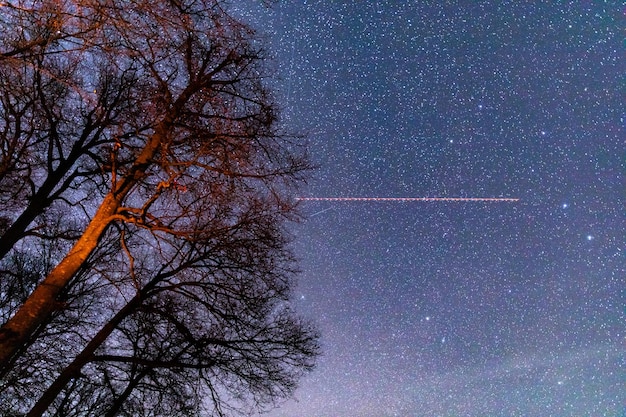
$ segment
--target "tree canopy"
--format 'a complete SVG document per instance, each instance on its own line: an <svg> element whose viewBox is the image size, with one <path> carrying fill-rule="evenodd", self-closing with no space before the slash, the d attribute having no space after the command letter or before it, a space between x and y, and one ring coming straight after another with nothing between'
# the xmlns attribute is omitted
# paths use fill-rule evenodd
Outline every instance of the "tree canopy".
<svg viewBox="0 0 626 417"><path fill-rule="evenodd" d="M297 269L284 224L298 218L291 194L310 168L305 148L299 139L282 134L278 127L278 108L266 85L267 57L254 30L232 17L219 0L130 1L126 0L46 0L0 2L0 318L0 410L3 414L54 415L223 415L232 410L249 411L291 394L303 372L312 369L318 350L316 329L290 309L289 296Z"/></svg>

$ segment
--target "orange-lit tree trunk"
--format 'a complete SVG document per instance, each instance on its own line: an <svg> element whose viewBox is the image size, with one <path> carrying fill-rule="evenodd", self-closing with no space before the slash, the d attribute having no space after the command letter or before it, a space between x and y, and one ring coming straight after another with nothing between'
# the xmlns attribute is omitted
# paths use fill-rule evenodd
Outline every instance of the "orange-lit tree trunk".
<svg viewBox="0 0 626 417"><path fill-rule="evenodd" d="M128 175L121 179L106 196L82 235L63 259L36 288L11 319L6 322L0 329L0 377L10 371L14 357L23 347L28 345L30 338L58 307L57 297L83 265L89 256L97 247L99 240L113 220L124 199L136 184L144 175L159 147L166 140L172 117L160 124L135 161Z"/></svg>
<svg viewBox="0 0 626 417"><path fill-rule="evenodd" d="M293 276L297 273L284 222L298 218L291 194L310 168L304 146L281 134L276 102L265 84L266 56L253 29L229 15L221 0L84 0L21 2L31 8L3 7L0 26L0 120L0 143L22 145L22 152L4 152L8 175L0 180L0 237L0 406L1 415L142 415L148 403L155 414L221 415L221 409L249 411L290 395L302 374L312 369L318 351L316 330L291 309L288 302Z"/></svg>

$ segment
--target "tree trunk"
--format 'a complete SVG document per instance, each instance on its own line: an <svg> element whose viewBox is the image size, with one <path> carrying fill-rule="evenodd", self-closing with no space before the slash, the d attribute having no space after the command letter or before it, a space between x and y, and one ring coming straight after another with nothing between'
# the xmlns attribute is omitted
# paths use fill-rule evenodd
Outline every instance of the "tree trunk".
<svg viewBox="0 0 626 417"><path fill-rule="evenodd" d="M134 297L108 322L101 329L90 341L76 358L64 369L50 386L44 393L26 416L27 417L41 417L70 380L78 375L83 367L88 362L95 352L115 329L120 322L131 312L141 304L143 294L139 294Z"/></svg>
<svg viewBox="0 0 626 417"><path fill-rule="evenodd" d="M22 346L26 345L36 331L58 307L57 297L97 247L98 243L120 207L125 197L144 175L158 149L165 139L172 119L171 113L158 126L142 151L138 156L128 174L123 177L106 196L82 235L67 255L62 260L37 287L15 314L0 329L0 378L7 374L11 369L16 355Z"/></svg>
<svg viewBox="0 0 626 417"><path fill-rule="evenodd" d="M0 376L4 375L11 369L7 366L11 361L13 356L30 338L45 321L58 307L57 296L80 268L97 246L99 240L110 223L120 204L115 195L109 193L106 197L81 237L65 257L34 290L12 318L7 321L0 329Z"/></svg>
<svg viewBox="0 0 626 417"><path fill-rule="evenodd" d="M24 235L28 227L38 216L44 212L53 201L50 195L72 168L82 153L82 146L85 140L84 138L90 134L93 128L86 128L78 143L73 148L68 156L55 170L50 173L37 192L31 197L28 205L26 208L0 238L0 259L2 259Z"/></svg>

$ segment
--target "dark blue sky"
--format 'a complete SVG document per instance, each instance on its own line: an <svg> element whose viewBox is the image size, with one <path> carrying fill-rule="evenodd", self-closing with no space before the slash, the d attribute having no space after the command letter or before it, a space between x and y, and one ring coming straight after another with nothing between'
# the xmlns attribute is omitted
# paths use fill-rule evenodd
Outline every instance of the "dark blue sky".
<svg viewBox="0 0 626 417"><path fill-rule="evenodd" d="M269 9L250 10L271 43L278 67L279 91L288 129L308 134L312 157L320 166L302 197L517 197L520 202L301 202L308 219L294 229L295 245L303 270L295 296L297 309L317 321L323 333L324 354L316 371L303 381L295 399L269 414L273 417L498 416L624 416L626 401L624 388L624 296L626 269L624 90L623 7L619 2L398 2L284 1Z"/></svg>

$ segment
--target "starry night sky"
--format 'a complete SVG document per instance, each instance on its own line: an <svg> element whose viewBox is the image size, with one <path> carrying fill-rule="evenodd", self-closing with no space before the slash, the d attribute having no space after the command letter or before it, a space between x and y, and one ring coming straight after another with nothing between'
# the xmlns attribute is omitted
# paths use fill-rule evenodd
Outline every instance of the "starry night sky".
<svg viewBox="0 0 626 417"><path fill-rule="evenodd" d="M266 35L276 59L279 96L288 130L307 134L313 159L320 167L302 193L302 197L515 197L520 202L301 202L306 220L292 229L302 270L294 296L297 309L317 322L323 334L323 355L316 370L304 379L293 400L270 413L270 417L503 416L622 416L626 415L624 303L626 275L626 216L624 79L623 6L618 2L544 2L330 1L286 1L244 12Z"/></svg>

